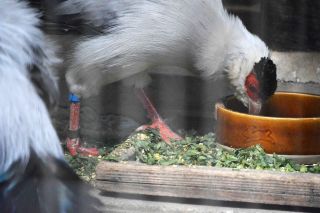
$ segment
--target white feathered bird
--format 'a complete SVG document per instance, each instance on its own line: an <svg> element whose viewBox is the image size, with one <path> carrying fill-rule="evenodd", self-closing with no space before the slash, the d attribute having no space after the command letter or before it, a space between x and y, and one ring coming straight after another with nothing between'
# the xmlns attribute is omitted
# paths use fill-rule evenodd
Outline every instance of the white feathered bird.
<svg viewBox="0 0 320 213"><path fill-rule="evenodd" d="M262 103L275 92L277 86L276 75L276 67L269 58L270 52L265 43L259 38L248 31L239 18L227 13L223 6L221 0L201 0L197 1L187 0L104 0L69 0L61 4L59 8L61 14L73 14L78 13L87 23L102 30L103 34L85 39L76 46L66 78L72 92L83 97L87 97L97 94L101 86L117 81L128 78L126 82L138 88L142 88L150 82L148 71L154 67L166 65L184 68L205 78L213 76L220 72L225 72L236 95L248 107L252 113L258 113ZM154 114L152 113L153 124L160 120ZM144 104L148 101L142 94Z"/></svg>
<svg viewBox="0 0 320 213"><path fill-rule="evenodd" d="M51 45L46 40L39 28L40 22L38 13L29 7L25 1L17 0L0 0L0 7L0 100L0 212L91 212L95 209L89 205L94 199L88 194L88 189L66 163L59 139L51 122L45 103L41 97L49 104L56 100L58 92L57 84L51 68L59 61L55 56Z"/></svg>
<svg viewBox="0 0 320 213"><path fill-rule="evenodd" d="M34 149L35 153L41 157L45 157L48 153L53 156L59 158L64 157L58 136L52 124L45 104L39 96L38 92L48 101L52 102L58 97L58 87L51 68L55 63L59 62L52 49L46 41L43 34L39 29L40 21L36 12L27 6L26 2L15 0L1 0L0 5L0 72L1 76L0 81L0 94L1 98L0 105L0 153L0 173L5 172L14 161L20 159L24 162L28 162L31 147Z"/></svg>

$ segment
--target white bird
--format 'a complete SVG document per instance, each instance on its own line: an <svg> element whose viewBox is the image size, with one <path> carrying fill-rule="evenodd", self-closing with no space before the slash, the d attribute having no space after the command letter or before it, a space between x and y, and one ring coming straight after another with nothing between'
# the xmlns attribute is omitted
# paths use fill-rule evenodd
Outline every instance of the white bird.
<svg viewBox="0 0 320 213"><path fill-rule="evenodd" d="M137 88L142 88L150 82L149 69L160 66L177 66L188 70L205 78L213 76L223 71L227 76L233 88L238 99L250 108L251 113L259 113L262 103L275 92L277 86L276 75L276 67L269 57L270 51L262 40L249 32L238 17L228 14L220 0L201 0L197 1L185 0L99 0L69 0L59 5L60 14L80 14L87 24L102 29L102 34L90 37L78 43L75 49L66 78L72 92L84 98L97 94L101 86L124 79L128 79L128 83ZM153 121L152 127L159 127L161 135L168 142L170 138L178 138L169 128L162 126L163 122L154 110L150 114ZM144 94L140 93L144 103L151 103ZM167 130L171 133L166 138Z"/></svg>
<svg viewBox="0 0 320 213"><path fill-rule="evenodd" d="M89 203L92 199L88 194L88 188L79 178L66 163L59 139L51 122L49 114L45 104L41 97L50 105L58 96L58 87L52 68L59 61L55 55L51 45L46 40L39 28L40 22L38 13L29 7L25 1L15 0L0 0L0 7L0 100L0 212L82 212L86 210L93 210ZM88 200L86 206L82 202L83 198Z"/></svg>
<svg viewBox="0 0 320 213"><path fill-rule="evenodd" d="M0 105L0 153L0 174L8 169L12 163L20 159L24 162L27 162L30 154L30 147L34 148L35 153L41 157L45 157L48 153L53 156L59 158L64 157L58 136L52 124L45 104L41 99L38 94L39 93L52 104L58 95L58 87L51 67L60 60L55 56L51 46L45 39L38 27L40 22L35 11L28 7L26 3L16 0L1 0L0 7L0 72L1 76L0 81L0 94L1 98Z"/></svg>

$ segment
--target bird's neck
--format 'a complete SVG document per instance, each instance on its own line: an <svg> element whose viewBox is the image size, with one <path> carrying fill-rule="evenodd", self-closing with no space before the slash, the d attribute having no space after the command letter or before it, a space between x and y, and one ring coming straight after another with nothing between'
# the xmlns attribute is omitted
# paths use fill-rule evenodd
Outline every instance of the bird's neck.
<svg viewBox="0 0 320 213"><path fill-rule="evenodd" d="M258 37L252 34L242 25L238 25L233 29L230 32L228 43L225 54L225 57L223 62L223 69L227 74L230 80L232 85L236 87L239 92L241 86L243 87L246 78L253 69L255 63L259 62L262 57L268 57L269 51L267 47L263 41Z"/></svg>
<svg viewBox="0 0 320 213"><path fill-rule="evenodd" d="M229 15L217 33L217 29L208 32L208 39L203 42L196 66L203 72L204 76L211 76L221 71L225 71L229 78L233 79L237 79L244 82L245 78L251 70L255 62L259 61L261 57L268 57L268 49L264 43L256 36L249 32L238 18Z"/></svg>

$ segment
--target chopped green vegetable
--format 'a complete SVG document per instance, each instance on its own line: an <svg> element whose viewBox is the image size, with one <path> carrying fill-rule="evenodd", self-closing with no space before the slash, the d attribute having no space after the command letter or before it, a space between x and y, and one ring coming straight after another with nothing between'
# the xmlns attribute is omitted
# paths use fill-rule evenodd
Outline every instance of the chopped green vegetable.
<svg viewBox="0 0 320 213"><path fill-rule="evenodd" d="M96 157L89 157L77 156L73 157L67 154L65 154L65 157L69 164L80 177L81 178L86 181L89 182L90 182L95 179L95 169L100 159Z"/></svg>
<svg viewBox="0 0 320 213"><path fill-rule="evenodd" d="M78 174L80 178L87 182L93 183L95 179L96 175L96 168L97 164L101 161L106 154L107 150L108 149L104 147L99 149L100 155L96 157L94 156L87 156L89 157L77 155L73 157L67 152L65 152L65 158L66 160L69 164L72 169Z"/></svg>
<svg viewBox="0 0 320 213"><path fill-rule="evenodd" d="M135 147L137 160L150 165L201 165L242 169L274 170L286 172L305 172L320 173L320 165L317 164L309 166L297 164L288 159L275 154L271 155L266 154L260 145L253 146L245 149L236 149L233 151L228 151L220 147L216 141L213 132L203 136L191 136L179 141L172 141L171 147L161 140L157 132L153 130L151 131L146 130L144 133L137 133L147 135L142 139L134 135L131 140L135 141L134 146Z"/></svg>
<svg viewBox="0 0 320 213"><path fill-rule="evenodd" d="M162 165L166 166L173 165L185 165L189 166L194 165L224 167L238 169L272 170L285 172L320 173L320 164L308 165L301 165L275 154L271 155L266 154L260 145L253 146L245 149L235 149L231 151L222 148L216 141L213 132L203 136L188 136L179 141L172 141L172 145L167 145L160 137L158 131L149 129L142 132L138 132L130 136L126 141L121 144L117 145L106 155L106 148L100 149L101 155L98 157L86 157L78 156L72 157L66 154L66 158L70 165L77 173L80 177L87 181L92 181L95 177L95 167L101 159L116 162L124 160L133 153L138 161L151 165ZM133 150L129 155L127 150Z"/></svg>

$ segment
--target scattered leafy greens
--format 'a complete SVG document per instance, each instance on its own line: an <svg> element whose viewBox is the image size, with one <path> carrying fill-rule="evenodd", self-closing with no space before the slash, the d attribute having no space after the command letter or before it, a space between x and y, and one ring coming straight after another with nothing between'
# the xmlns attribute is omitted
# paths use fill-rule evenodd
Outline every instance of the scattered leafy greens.
<svg viewBox="0 0 320 213"><path fill-rule="evenodd" d="M158 132L153 130L149 130L143 133L138 133L132 137L134 147L135 147L137 160L150 165L188 165L186 166L197 165L223 167L239 169L246 169L275 170L287 172L293 172L297 171L302 172L307 172L320 173L320 164L308 165L309 166L295 163L292 161L276 154L270 155L266 154L260 145L253 146L245 149L236 149L231 151L223 148L216 142L213 132L203 136L190 136L180 141L173 141L171 146L160 140Z"/></svg>
<svg viewBox="0 0 320 213"><path fill-rule="evenodd" d="M303 172L320 173L320 164L309 165L297 164L290 160L276 154L270 155L266 154L260 145L253 146L245 149L241 149L227 150L221 147L216 141L213 132L203 136L188 136L180 141L172 141L170 146L161 140L157 130L149 129L142 132L138 132L132 135L124 142L116 146L109 153L111 154L106 154L106 148L101 149L101 155L97 157L86 157L78 156L72 157L66 153L66 158L70 165L77 173L80 177L89 182L95 179L95 170L96 166L100 160L117 161L123 160L123 155L126 155L127 150L132 149L135 156L136 160L149 165L180 165L191 166L195 165L223 167L238 169L246 169L273 170L285 172Z"/></svg>

